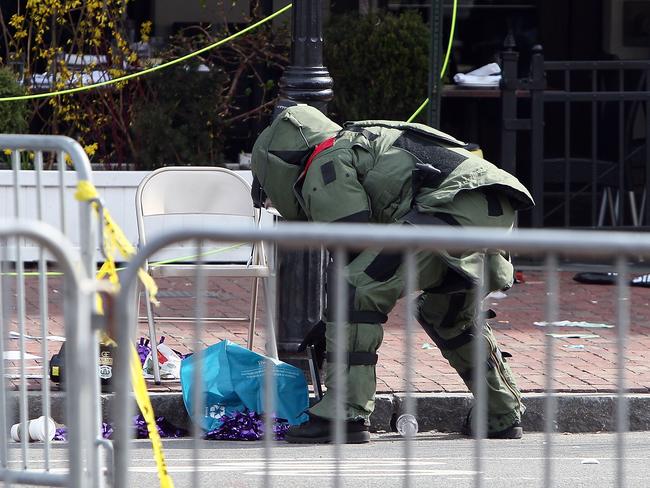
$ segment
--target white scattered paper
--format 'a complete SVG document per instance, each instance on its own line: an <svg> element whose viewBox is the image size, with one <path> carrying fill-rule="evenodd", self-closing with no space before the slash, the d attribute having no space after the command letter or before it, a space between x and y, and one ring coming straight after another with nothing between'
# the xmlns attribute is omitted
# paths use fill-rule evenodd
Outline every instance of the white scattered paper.
<svg viewBox="0 0 650 488"><path fill-rule="evenodd" d="M496 63L491 63L464 74L460 73L455 74L453 79L458 85L475 86L499 86L501 78L501 67Z"/></svg>
<svg viewBox="0 0 650 488"><path fill-rule="evenodd" d="M20 351L3 351L3 358L6 360L20 360L21 358ZM27 353L25 353L24 359L28 360L33 359L41 359L41 357Z"/></svg>
<svg viewBox="0 0 650 488"><path fill-rule="evenodd" d="M486 76L500 74L501 70L500 66L496 63L493 62L466 73L467 76Z"/></svg>
<svg viewBox="0 0 650 488"><path fill-rule="evenodd" d="M581 464L600 464L599 460L598 460L594 458L586 458L581 461Z"/></svg>
<svg viewBox="0 0 650 488"><path fill-rule="evenodd" d="M569 339L573 338L578 339L586 339L597 338L601 336L594 334L546 334L549 336L556 338L564 338Z"/></svg>
<svg viewBox="0 0 650 488"><path fill-rule="evenodd" d="M60 342L65 342L65 337L54 335L49 335L51 336L47 336L47 340L51 341ZM43 340L42 336L34 336L26 334L22 335L25 339L38 340ZM20 337L19 333L15 331L11 331L9 332L10 338L14 338L16 339Z"/></svg>
<svg viewBox="0 0 650 488"><path fill-rule="evenodd" d="M557 321L552 323L551 325L559 327L568 327L591 328L614 328L614 326L612 325L600 323L593 323L581 321L571 321L566 320L562 321ZM544 321L537 322L533 324L542 327L550 326L548 322Z"/></svg>
<svg viewBox="0 0 650 488"><path fill-rule="evenodd" d="M585 349L585 345L579 344L571 344L569 345L565 345L566 350L567 349L574 350L583 350Z"/></svg>
<svg viewBox="0 0 650 488"><path fill-rule="evenodd" d="M422 344L422 349L434 349L434 346L426 342Z"/></svg>
<svg viewBox="0 0 650 488"><path fill-rule="evenodd" d="M490 298L499 300L507 297L508 295L505 293L501 291L493 291L495 292L491 292L486 298Z"/></svg>

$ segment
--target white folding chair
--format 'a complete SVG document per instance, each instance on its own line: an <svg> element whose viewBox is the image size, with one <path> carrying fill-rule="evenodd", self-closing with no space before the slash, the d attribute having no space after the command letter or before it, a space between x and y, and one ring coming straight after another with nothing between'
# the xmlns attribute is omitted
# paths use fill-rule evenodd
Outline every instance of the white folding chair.
<svg viewBox="0 0 650 488"><path fill-rule="evenodd" d="M154 171L142 180L136 192L136 216L140 248L146 244L147 227L145 223L146 218L175 216L180 220L197 216L203 219L213 216L223 220L248 222L252 225L259 225L259 209L254 208L251 196L251 186L243 177L228 169L216 167L165 167ZM269 269L262 242L252 244L250 259L243 263L212 263L205 257L203 267L206 277L253 277L250 312L249 317L205 317L204 321L250 321L247 347L252 350L255 330L259 278L269 277ZM158 264L147 261L145 270L154 277L183 277L194 276L197 264L193 262L169 262ZM154 313L146 290L144 289L150 340L155 351L157 339ZM161 381L157 354L152 354L154 378L157 384ZM161 317L157 320L190 321L196 317ZM169 230L169 225L165 225L165 230Z"/></svg>

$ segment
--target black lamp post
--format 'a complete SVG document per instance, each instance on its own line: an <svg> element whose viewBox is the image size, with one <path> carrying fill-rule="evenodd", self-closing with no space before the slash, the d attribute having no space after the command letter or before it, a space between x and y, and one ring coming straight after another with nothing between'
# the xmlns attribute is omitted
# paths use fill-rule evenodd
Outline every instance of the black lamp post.
<svg viewBox="0 0 650 488"><path fill-rule="evenodd" d="M277 323L276 327L278 350L281 357L286 357L295 352L309 330L323 318L325 305L325 286L324 282L327 260L326 251L320 248L301 251L279 250L276 262L278 281ZM285 108L300 103L309 104L326 113L326 105L333 97L333 81L323 63L322 4L320 0L293 0L292 21L291 65L286 69L279 83L280 91L280 99L274 111L275 117Z"/></svg>
<svg viewBox="0 0 650 488"><path fill-rule="evenodd" d="M443 0L431 0L429 14L429 23L431 34L430 42L429 71L428 89L429 91L429 101L427 113L427 124L436 128L440 128L440 113L442 82L440 78L443 62L443 52L442 47L443 37Z"/></svg>
<svg viewBox="0 0 650 488"><path fill-rule="evenodd" d="M307 103L326 113L326 105L333 97L333 81L327 69L323 64L322 48L323 44L322 21L322 4L320 0L296 0L293 3L292 16L291 65L287 67L279 83L280 91L280 100L276 107L275 116L288 105L296 103Z"/></svg>

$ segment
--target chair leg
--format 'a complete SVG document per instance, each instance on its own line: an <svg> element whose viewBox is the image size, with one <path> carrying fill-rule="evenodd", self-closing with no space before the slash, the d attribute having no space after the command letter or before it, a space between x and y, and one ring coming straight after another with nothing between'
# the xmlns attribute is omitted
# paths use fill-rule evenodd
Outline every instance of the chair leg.
<svg viewBox="0 0 650 488"><path fill-rule="evenodd" d="M601 228L604 224L607 206L608 199L607 195L608 195L606 190L604 190L602 195L600 208L598 218L598 222L597 226Z"/></svg>
<svg viewBox="0 0 650 488"><path fill-rule="evenodd" d="M640 210L639 221L641 225L644 221L645 215L646 195L646 190L644 187L642 194L640 206Z"/></svg>
<svg viewBox="0 0 650 488"><path fill-rule="evenodd" d="M638 212L637 211L636 200L635 195L633 191L628 191L628 196L630 203L630 207L631 215L633 226L637 227L640 225L639 220Z"/></svg>
<svg viewBox="0 0 650 488"><path fill-rule="evenodd" d="M309 366L312 380L312 384L314 388L315 399L319 402L323 395L320 374L316 361L313 345L307 347L307 353Z"/></svg>
<svg viewBox="0 0 650 488"><path fill-rule="evenodd" d="M613 207L610 207L610 211L612 214L612 226L621 225L620 204L620 193L617 189L616 195L612 202L614 202ZM611 188L610 191L611 193Z"/></svg>
<svg viewBox="0 0 650 488"><path fill-rule="evenodd" d="M619 211L620 203L619 192L617 191L615 197L611 187L604 188L600 209L598 221L598 228L604 225L606 210L609 210L610 221L612 226L615 226L619 224Z"/></svg>
<svg viewBox="0 0 650 488"><path fill-rule="evenodd" d="M248 347L251 351L253 349L253 345L256 325L256 317L258 297L258 290L259 278L255 277L253 283L251 301L251 308L249 316L250 322L248 337Z"/></svg>
<svg viewBox="0 0 650 488"><path fill-rule="evenodd" d="M152 306L147 288L144 288L148 324L149 328L149 337L152 350L152 363L153 367L154 381L157 385L161 383L160 372L157 350L157 338L155 326L155 321Z"/></svg>
<svg viewBox="0 0 650 488"><path fill-rule="evenodd" d="M271 280L267 278L263 278L262 281L267 320L265 333L266 337L266 343L267 354L274 359L278 359L278 352L276 339L274 322L275 318L275 313L273 304L275 303L274 298L275 297L274 290L271 290Z"/></svg>

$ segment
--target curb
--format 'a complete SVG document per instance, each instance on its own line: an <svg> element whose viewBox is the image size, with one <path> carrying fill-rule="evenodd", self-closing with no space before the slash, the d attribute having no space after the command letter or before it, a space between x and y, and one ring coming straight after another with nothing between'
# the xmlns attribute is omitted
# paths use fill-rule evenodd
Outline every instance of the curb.
<svg viewBox="0 0 650 488"><path fill-rule="evenodd" d="M616 431L616 412L617 396L613 394L561 394L557 395L557 408L556 423L558 432L582 433ZM471 394L418 393L413 395L415 399L419 431L459 432L471 404ZM157 393L150 395L156 416L163 416L177 427L188 428L189 420L180 393ZM375 410L371 418L371 431L390 431L391 419L402 413L405 394L377 394ZM628 397L629 413L629 431L650 431L650 394L632 394ZM522 396L527 409L522 421L525 432L544 432L544 394L533 393Z"/></svg>
<svg viewBox="0 0 650 488"><path fill-rule="evenodd" d="M558 393L556 396L557 410L555 423L557 432L578 433L616 432L616 406L618 401L616 394L582 394ZM470 394L433 394L421 393L415 395L418 421L421 431L435 430L442 432L458 432L470 407L472 398ZM526 411L522 418L522 426L526 432L543 432L545 428L545 395L541 393L523 394L523 402L526 407ZM631 394L627 396L629 412L629 431L650 431L650 394ZM393 414L400 414L405 394L400 394L389 395L386 401L393 401ZM376 425L387 431L383 414ZM370 421L376 422L372 416Z"/></svg>
<svg viewBox="0 0 650 488"><path fill-rule="evenodd" d="M617 396L613 394L582 394L558 393L556 423L558 432L577 433L616 432L616 414ZM467 393L452 394L438 393L417 393L413 395L415 399L419 431L458 432L464 420L471 403L471 395ZM156 417L162 416L177 427L189 428L189 419L180 393L151 393L150 396ZM390 431L391 419L403 412L405 393L377 395L375 411L371 417L371 431ZM627 398L629 409L629 431L650 431L650 394L628 394ZM522 420L524 430L530 432L544 432L544 406L545 396L541 393L523 394L523 401L527 408ZM57 392L51 394L51 415L55 421L65 424L65 394ZM41 415L41 392L29 392L28 418L35 418ZM102 394L102 409L105 421L113 420L111 415L113 398L113 394ZM18 422L18 398L14 397L8 402L9 424Z"/></svg>

